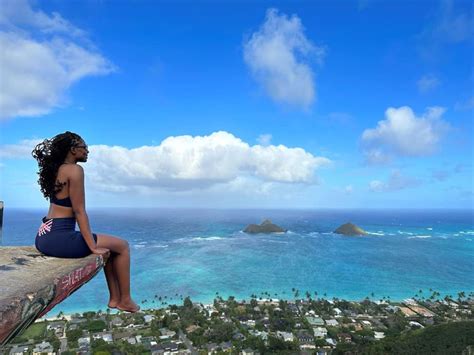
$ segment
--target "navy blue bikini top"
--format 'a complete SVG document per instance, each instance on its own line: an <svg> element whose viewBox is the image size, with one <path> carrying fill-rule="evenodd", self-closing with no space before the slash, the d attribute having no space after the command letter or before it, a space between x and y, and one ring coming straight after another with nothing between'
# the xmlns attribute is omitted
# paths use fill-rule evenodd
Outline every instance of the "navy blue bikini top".
<svg viewBox="0 0 474 355"><path fill-rule="evenodd" d="M70 199L70 197L59 199L53 194L50 198L50 202L54 204L66 207L72 207L72 203ZM69 164L70 163L65 163L61 165ZM64 185L65 183L61 184Z"/></svg>
<svg viewBox="0 0 474 355"><path fill-rule="evenodd" d="M50 197L50 202L54 204L66 207L72 207L72 203L70 197L68 197L60 199L56 198L54 195Z"/></svg>

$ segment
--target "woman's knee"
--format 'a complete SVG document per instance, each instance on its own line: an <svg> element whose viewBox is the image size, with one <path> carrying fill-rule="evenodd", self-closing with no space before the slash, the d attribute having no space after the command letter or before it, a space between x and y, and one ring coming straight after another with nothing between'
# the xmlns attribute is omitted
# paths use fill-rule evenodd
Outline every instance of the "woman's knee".
<svg viewBox="0 0 474 355"><path fill-rule="evenodd" d="M126 240L122 240L123 244L123 248L125 252L129 252L130 250L129 242Z"/></svg>
<svg viewBox="0 0 474 355"><path fill-rule="evenodd" d="M129 244L126 240L113 236L102 234L97 234L97 246L100 247L109 249L113 252L118 253L125 253L129 252Z"/></svg>

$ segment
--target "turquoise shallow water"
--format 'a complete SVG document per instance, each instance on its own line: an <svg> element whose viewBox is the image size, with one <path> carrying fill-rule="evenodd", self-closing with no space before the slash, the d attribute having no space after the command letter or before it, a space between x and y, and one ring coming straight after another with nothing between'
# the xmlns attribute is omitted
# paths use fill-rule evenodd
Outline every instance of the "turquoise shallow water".
<svg viewBox="0 0 474 355"><path fill-rule="evenodd" d="M239 299L266 292L277 298L293 298L292 288L298 289L303 297L306 291L320 295L358 300L373 294L376 299L388 296L395 300L413 296L421 288L428 294L430 287L444 294L456 295L460 291L474 291L474 211L432 210L393 210L389 211L357 210L195 210L144 210L90 210L89 217L94 232L118 235L130 242L132 254L132 292L143 307L161 307L160 296L169 303L182 303L180 296L191 296L193 301L211 302L217 293L224 297L232 295ZM2 245L32 245L44 210L10 210L5 211ZM105 309L108 298L105 278L103 272L52 311L69 313L79 311ZM288 233L267 235L248 235L240 231L249 223L258 223L267 218L288 229ZM346 221L351 221L371 233L366 237L354 238L336 235L331 232Z"/></svg>

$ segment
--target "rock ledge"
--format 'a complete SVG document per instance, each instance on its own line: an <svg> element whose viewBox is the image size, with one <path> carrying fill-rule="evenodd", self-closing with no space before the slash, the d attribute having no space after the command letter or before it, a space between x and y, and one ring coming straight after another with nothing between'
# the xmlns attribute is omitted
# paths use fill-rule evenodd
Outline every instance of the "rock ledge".
<svg viewBox="0 0 474 355"><path fill-rule="evenodd" d="M0 345L4 345L38 318L50 311L54 306L68 297L97 274L105 264L107 257L92 254L84 258L69 259L49 257L42 254L33 246L22 246L20 247L0 247Z"/></svg>

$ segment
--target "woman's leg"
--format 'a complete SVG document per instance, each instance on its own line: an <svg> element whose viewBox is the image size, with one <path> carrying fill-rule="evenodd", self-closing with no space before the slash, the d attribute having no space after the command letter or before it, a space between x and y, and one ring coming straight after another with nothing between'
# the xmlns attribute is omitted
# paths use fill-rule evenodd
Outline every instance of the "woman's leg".
<svg viewBox="0 0 474 355"><path fill-rule="evenodd" d="M105 267L104 266L104 271L106 276L107 284L109 289L110 297L108 304L108 308L116 308L117 304L120 302L121 298L120 292L117 279L117 275L115 274L114 265L113 265L116 254L111 252Z"/></svg>
<svg viewBox="0 0 474 355"><path fill-rule="evenodd" d="M130 254L128 242L122 239L113 236L102 234L97 234L97 247L102 248L106 248L110 250L111 254L115 254L113 257L112 272L106 271L106 276L109 272L109 277L115 281L111 281L112 288L115 282L116 283L120 294L120 300L116 305L117 309L135 312L139 309L139 306L133 302L130 293ZM111 293L111 300L115 295Z"/></svg>

